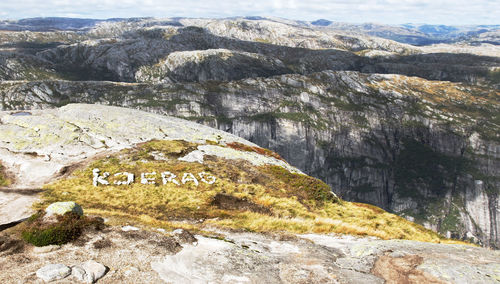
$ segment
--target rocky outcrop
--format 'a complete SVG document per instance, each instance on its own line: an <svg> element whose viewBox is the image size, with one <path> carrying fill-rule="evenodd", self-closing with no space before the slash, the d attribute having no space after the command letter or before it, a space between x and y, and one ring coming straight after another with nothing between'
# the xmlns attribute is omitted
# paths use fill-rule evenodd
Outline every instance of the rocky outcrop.
<svg viewBox="0 0 500 284"><path fill-rule="evenodd" d="M136 81L157 83L187 81L201 82L211 80L226 81L230 81L254 77L265 77L293 72L280 61L280 60L266 57L258 54L243 52L235 52L223 49L218 49L214 50L192 51L176 52L170 53L166 58L153 66L142 67L136 72L135 77Z"/></svg>
<svg viewBox="0 0 500 284"><path fill-rule="evenodd" d="M129 109L98 105L71 104L60 108L19 113L1 113L0 144L4 150L0 155L3 164L13 175L13 183L9 191L16 196L22 195L21 187L43 187L42 203L34 204L35 208L43 208L59 222L71 217L78 228L89 220L80 218L81 209L76 204L85 208L85 213L114 218L126 216L131 220L150 225L169 227L181 220L194 221L190 228L209 226L257 231L324 232L348 232L379 237L384 239L403 238L434 242L450 242L442 237L402 218L376 207L341 201L324 182L306 175L286 162L277 154L231 134L181 119ZM39 234L39 228L52 230L36 220L46 217L39 213L25 222L29 228L23 236L35 245L60 244L67 239L54 241ZM17 204L14 211L12 203L0 204L3 213L1 225L18 221L11 212L21 212L31 208L32 203ZM122 231L138 231L137 227L124 226ZM69 234L70 240L79 234ZM366 218L377 219L367 223ZM50 224L57 227L59 223Z"/></svg>
<svg viewBox="0 0 500 284"><path fill-rule="evenodd" d="M80 205L79 205L74 202L57 202L50 205L45 209L46 215L46 216L59 215L63 215L69 212L71 212L81 216L83 216L83 210Z"/></svg>

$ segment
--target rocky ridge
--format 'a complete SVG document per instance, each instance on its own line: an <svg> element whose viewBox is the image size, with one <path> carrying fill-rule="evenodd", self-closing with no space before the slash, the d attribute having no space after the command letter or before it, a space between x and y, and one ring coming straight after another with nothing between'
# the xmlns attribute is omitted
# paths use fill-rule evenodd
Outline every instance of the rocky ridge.
<svg viewBox="0 0 500 284"><path fill-rule="evenodd" d="M134 81L139 70L143 71L166 59L172 52L199 51L214 49L226 49L239 53L244 52L279 60L288 68L286 72L304 74L325 70L348 70L375 73L394 73L408 75L415 75L429 79L459 81L474 83L495 83L492 73L498 68L497 49L487 46L483 51L476 47L470 46L467 51L488 56L457 54L448 53L453 47L447 48L447 53L437 53L431 49L423 49L383 39L320 29L267 19L257 20L238 19L216 20L189 19L171 20L144 19L113 22L104 22L85 32L65 31L35 34L16 32L6 32L0 42L5 42L3 52L8 56L15 53L17 58L27 53L45 62L43 68L57 71L51 76L84 80L91 79L95 80ZM3 79L20 78L18 74L4 74ZM48 77L42 70L39 79ZM241 64L248 63L243 56ZM187 80L197 79L195 75ZM438 69L446 72L435 73ZM280 73L268 73L268 75L275 75ZM418 68L413 67L418 62Z"/></svg>

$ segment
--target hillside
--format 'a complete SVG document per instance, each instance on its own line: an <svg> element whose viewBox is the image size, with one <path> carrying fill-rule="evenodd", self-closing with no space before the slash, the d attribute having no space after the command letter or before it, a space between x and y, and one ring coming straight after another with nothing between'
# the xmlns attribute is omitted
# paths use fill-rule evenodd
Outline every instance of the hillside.
<svg viewBox="0 0 500 284"><path fill-rule="evenodd" d="M36 281L35 274L15 273L13 271L34 271L49 262L73 263L91 258L105 264L111 270L99 283L141 283L165 281L196 281L203 278L219 282L229 281L226 277L242 277L249 271L263 271L244 280L295 283L304 280L325 283L368 281L375 283L412 276L425 281L481 279L488 282L497 279L495 262L496 252L456 243L418 225L374 206L340 200L324 182L306 175L283 160L279 155L228 133L184 120L129 109L95 105L71 104L61 108L20 113L0 112L0 160L9 176L11 184L0 190L0 199L13 201L0 203L2 223L17 222L21 217L10 212L25 210L28 217L31 206L43 210L52 202L74 201L83 206L85 215L104 217L107 228L91 232L63 246L35 247L18 241L18 234L33 218L0 233L0 264L12 273L0 275L1 282ZM466 272L452 278L427 267L434 258L431 254L447 255L451 252L458 254L462 253L482 255L483 262L470 262ZM403 271L390 261L409 263L413 268ZM172 271L171 263L187 267L183 270ZM254 268L236 267L235 263L249 263ZM39 194L26 192L28 187L41 189ZM397 254L383 256L387 250L398 250ZM33 195L35 199L21 201L24 195ZM185 261L197 259L195 267ZM282 263L286 268L269 264L273 262ZM405 239L405 242L385 241L390 239ZM433 245L416 241L442 243ZM477 279L476 273L486 273ZM216 251L217 257L208 259ZM440 267L449 263L435 263ZM232 264L227 259L238 260Z"/></svg>
<svg viewBox="0 0 500 284"><path fill-rule="evenodd" d="M58 110L33 112L29 115L15 116L6 113L2 114L2 146L7 152L0 157L8 172L13 174L12 189L45 184L40 208L57 201L75 201L85 207L88 213L134 220L167 228L178 219L197 223L188 226L196 228L211 224L223 227L256 231L288 231L298 233L321 232L338 232L377 236L385 239L394 238L420 239L428 241L439 241L441 237L399 217L367 205L340 201L324 182L305 175L285 162L276 154L229 134L186 121L119 108L88 105L69 105ZM130 181L127 173L135 174L136 179ZM142 118L141 122L132 121L139 114ZM112 173L106 178L105 172ZM124 187L120 182L128 182ZM207 223L199 224L200 219Z"/></svg>

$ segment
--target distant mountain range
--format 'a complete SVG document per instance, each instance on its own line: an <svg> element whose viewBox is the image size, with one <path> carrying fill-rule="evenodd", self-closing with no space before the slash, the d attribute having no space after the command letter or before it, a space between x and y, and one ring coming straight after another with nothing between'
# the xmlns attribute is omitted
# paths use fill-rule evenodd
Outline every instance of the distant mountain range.
<svg viewBox="0 0 500 284"><path fill-rule="evenodd" d="M373 23L355 24L335 22L323 19L310 22L310 25L331 29L358 32L367 35L376 36L397 41L403 43L418 45L426 45L440 43L453 43L463 41L477 43L483 42L497 45L500 44L500 25L481 25L457 26L418 24L386 25Z"/></svg>
<svg viewBox="0 0 500 284"><path fill-rule="evenodd" d="M446 43L466 42L473 44L487 43L495 45L500 45L500 25L478 25L458 26L419 24L408 23L399 25L388 25L373 23L365 23L359 24L336 22L324 19L320 19L313 21L295 21L277 18L269 18L257 16L248 16L243 19L253 21L268 20L286 23L304 27L311 27L363 34L364 35L375 36L396 41L402 43L410 44L420 46L433 44ZM15 31L37 31L41 32L52 31L85 31L90 29L103 22L136 22L150 18L127 18L93 19L73 18L51 17L40 17L36 18L29 18L17 20L0 20L0 30ZM175 23L182 18L173 18Z"/></svg>

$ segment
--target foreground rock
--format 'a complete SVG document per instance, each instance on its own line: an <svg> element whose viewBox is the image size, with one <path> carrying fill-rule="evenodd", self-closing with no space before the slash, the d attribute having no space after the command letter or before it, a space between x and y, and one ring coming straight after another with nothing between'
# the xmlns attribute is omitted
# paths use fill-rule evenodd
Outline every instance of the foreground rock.
<svg viewBox="0 0 500 284"><path fill-rule="evenodd" d="M500 279L499 252L458 245L444 245L407 241L383 241L365 238L313 235L302 235L295 239L282 240L274 239L255 234L230 234L224 241L199 237L197 246L187 246L178 254L166 257L160 262L152 262L152 268L167 282L180 283L185 282L196 283L206 281L214 283L254 283L258 282L273 283L385 283L402 283L410 278L417 283L497 283Z"/></svg>
<svg viewBox="0 0 500 284"><path fill-rule="evenodd" d="M70 212L80 215L78 216L83 216L83 210L81 206L74 202L58 202L50 204L45 210L47 216L59 215L63 215L66 213Z"/></svg>
<svg viewBox="0 0 500 284"><path fill-rule="evenodd" d="M108 269L103 265L93 260L89 260L81 264L76 265L71 268L63 264L50 264L43 267L36 271L36 276L39 278L47 282L63 279L71 275L77 280L84 283L94 283L105 275Z"/></svg>
<svg viewBox="0 0 500 284"><path fill-rule="evenodd" d="M57 280L62 279L70 275L71 273L71 268L63 264L49 264L39 269L36 273L37 277L38 277L48 282Z"/></svg>
<svg viewBox="0 0 500 284"><path fill-rule="evenodd" d="M93 260L89 260L79 265L72 267L72 275L78 280L87 283L93 283L104 276L107 270L105 266Z"/></svg>
<svg viewBox="0 0 500 284"><path fill-rule="evenodd" d="M498 283L500 279L500 252L471 246L434 244L411 241L385 241L369 238L335 235L282 235L212 231L213 235L196 235L197 244L184 243L180 248L173 235L143 231L123 232L118 226L89 236L86 241L62 246L57 252L40 255L29 250L1 256L0 266L10 273L0 273L0 283L36 282L37 276L26 272L35 271L52 260L72 266L73 276L64 278L60 283L74 283L88 273L82 264L90 258L111 268L101 279L97 283L291 283L385 283L401 283L409 279L422 283ZM58 264L56 271L67 272L70 267Z"/></svg>

